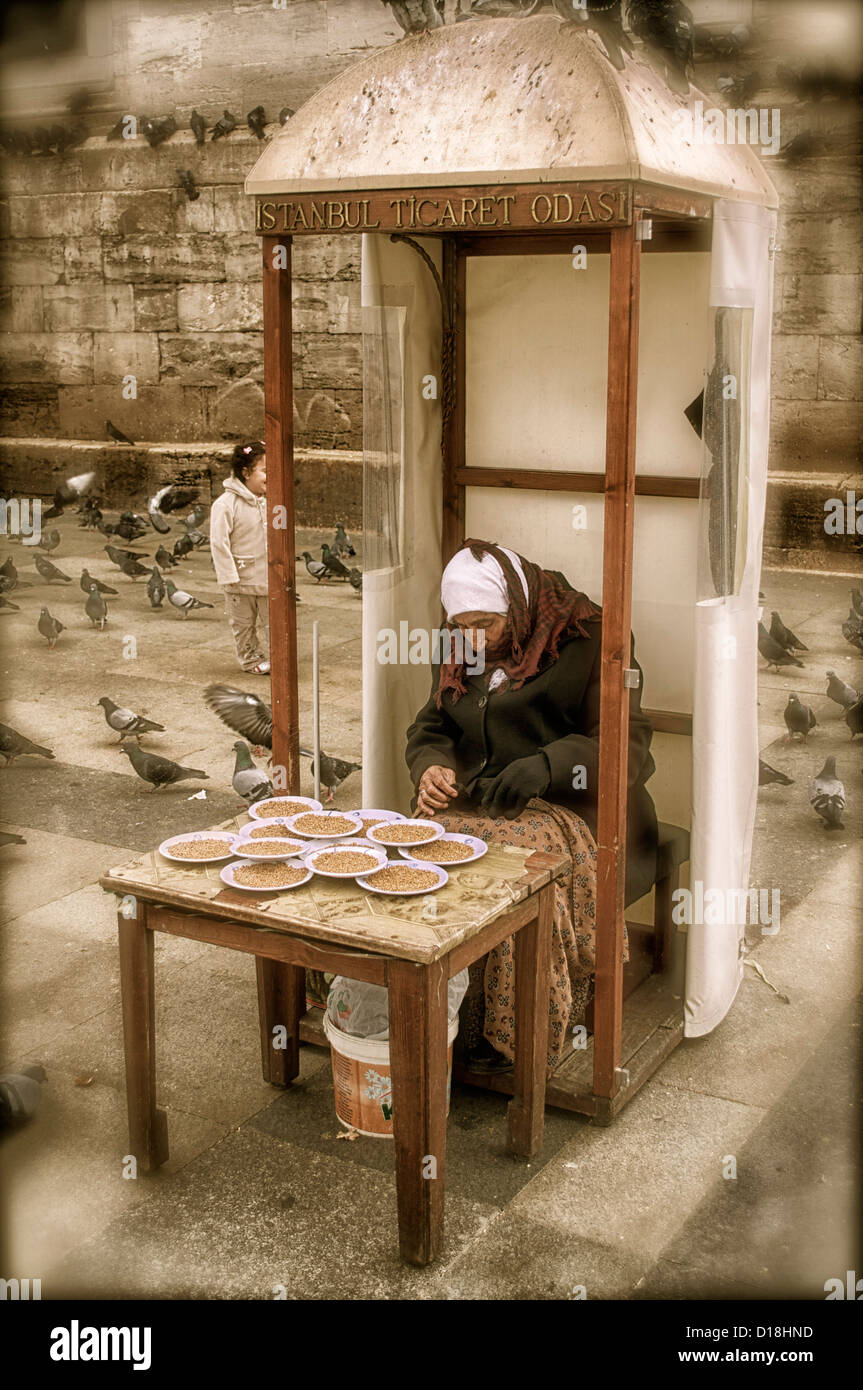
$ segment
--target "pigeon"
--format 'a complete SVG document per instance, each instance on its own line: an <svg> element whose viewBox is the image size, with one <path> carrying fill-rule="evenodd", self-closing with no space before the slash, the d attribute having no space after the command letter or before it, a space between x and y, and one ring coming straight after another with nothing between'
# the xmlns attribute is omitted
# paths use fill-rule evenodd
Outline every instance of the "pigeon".
<svg viewBox="0 0 863 1390"><path fill-rule="evenodd" d="M147 594L152 608L160 608L166 592L165 585L162 576L158 567L154 566L147 584Z"/></svg>
<svg viewBox="0 0 863 1390"><path fill-rule="evenodd" d="M95 471L86 473L69 478L55 489L52 507L43 513L43 519L50 519L63 515L64 507L73 504L83 496L95 485L97 476Z"/></svg>
<svg viewBox="0 0 863 1390"><path fill-rule="evenodd" d="M103 515L97 504L93 504L82 507L79 511L81 518L78 526L83 529L96 529L103 520Z"/></svg>
<svg viewBox="0 0 863 1390"><path fill-rule="evenodd" d="M349 581L353 589L360 595L362 591L362 574L357 568L351 568L349 572Z"/></svg>
<svg viewBox="0 0 863 1390"><path fill-rule="evenodd" d="M139 738L142 733L156 732L165 732L165 727L138 715L130 709L118 706L108 697L101 697L97 702L102 708L109 727L120 734L120 741L131 736Z"/></svg>
<svg viewBox="0 0 863 1390"><path fill-rule="evenodd" d="M106 136L106 141L113 141L126 138L126 134L128 115L124 114L118 120Z"/></svg>
<svg viewBox="0 0 863 1390"><path fill-rule="evenodd" d="M26 844L27 842L22 836L6 832L0 832L0 848L10 844Z"/></svg>
<svg viewBox="0 0 863 1390"><path fill-rule="evenodd" d="M192 532L198 528L206 515L206 509L202 504L197 503L191 512L182 520L187 532Z"/></svg>
<svg viewBox="0 0 863 1390"><path fill-rule="evenodd" d="M346 553L351 557L355 557L356 551L342 524L338 523L336 527L333 550L339 555Z"/></svg>
<svg viewBox="0 0 863 1390"><path fill-rule="evenodd" d="M89 594L91 587L95 586L98 592L103 595L118 596L118 591L99 580L91 576L86 568L83 569L79 583L81 588L85 594Z"/></svg>
<svg viewBox="0 0 863 1390"><path fill-rule="evenodd" d="M266 123L265 110L262 105L258 105L247 114L247 124L249 128L256 136L260 140L265 139L265 127Z"/></svg>
<svg viewBox="0 0 863 1390"><path fill-rule="evenodd" d="M2 594L0 594L0 612L5 612L9 611L14 612L20 612L20 606L13 604Z"/></svg>
<svg viewBox="0 0 863 1390"><path fill-rule="evenodd" d="M759 786L763 786L773 784L790 785L795 781L783 773L773 768L761 759L759 759Z"/></svg>
<svg viewBox="0 0 863 1390"><path fill-rule="evenodd" d="M717 79L717 86L727 104L735 108L748 106L763 86L762 76L757 72L753 72L721 75Z"/></svg>
<svg viewBox="0 0 863 1390"><path fill-rule="evenodd" d="M80 88L75 91L67 98L66 107L70 114L74 116L79 115L85 110L90 103L91 98L91 94L87 88Z"/></svg>
<svg viewBox="0 0 863 1390"><path fill-rule="evenodd" d="M845 720L851 732L852 741L857 734L863 734L863 697L853 705L848 708L845 713Z"/></svg>
<svg viewBox="0 0 863 1390"><path fill-rule="evenodd" d="M285 125L290 118L295 114L295 109L286 106L281 109L279 113L278 120L281 126Z"/></svg>
<svg viewBox="0 0 863 1390"><path fill-rule="evenodd" d="M826 693L829 698L839 705L844 710L849 708L859 700L860 696L855 689L841 680L831 669L826 672L828 682Z"/></svg>
<svg viewBox="0 0 863 1390"><path fill-rule="evenodd" d="M49 561L39 554L34 554L34 561L37 571L48 582L60 581L58 582L68 583L72 582L71 577L66 575Z"/></svg>
<svg viewBox="0 0 863 1390"><path fill-rule="evenodd" d="M307 550L302 553L307 571L318 583L327 573L326 567L322 561L314 559Z"/></svg>
<svg viewBox="0 0 863 1390"><path fill-rule="evenodd" d="M162 787L188 779L197 779L210 780L204 771L184 767L166 758L148 753L138 747L137 743L124 739L121 744L122 751L127 755L136 773L142 780L150 783L152 789L156 790Z"/></svg>
<svg viewBox="0 0 863 1390"><path fill-rule="evenodd" d="M217 682L206 687L203 696L206 705L231 729L245 738L256 747L272 749L272 710L258 696Z"/></svg>
<svg viewBox="0 0 863 1390"><path fill-rule="evenodd" d="M53 760L55 756L51 750L34 743L24 736L5 724L0 724L0 751L6 760L5 766L9 766L16 757L28 755L38 756Z"/></svg>
<svg viewBox="0 0 863 1390"><path fill-rule="evenodd" d="M37 1064L28 1064L14 1069L0 1075L0 1130L9 1130L23 1125L35 1115L41 1100L41 1086L45 1082L47 1074L42 1066Z"/></svg>
<svg viewBox="0 0 863 1390"><path fill-rule="evenodd" d="M140 127L151 148L155 148L170 137L177 129L176 119L172 114L160 120L145 116L139 122Z"/></svg>
<svg viewBox="0 0 863 1390"><path fill-rule="evenodd" d="M104 630L108 611L106 601L94 584L91 588L85 603L85 612L93 627L98 626L100 630Z"/></svg>
<svg viewBox="0 0 863 1390"><path fill-rule="evenodd" d="M846 640L854 647L863 652L863 620L857 617L852 606L849 612L848 618L842 623L842 633Z"/></svg>
<svg viewBox="0 0 863 1390"><path fill-rule="evenodd" d="M58 530L54 529L46 533L43 533L38 542L40 548L50 553L57 549L60 543L61 538Z"/></svg>
<svg viewBox="0 0 863 1390"><path fill-rule="evenodd" d="M211 141L226 137L236 128L237 120L230 111L224 108L222 117L214 126L211 133Z"/></svg>
<svg viewBox="0 0 863 1390"><path fill-rule="evenodd" d="M851 607L856 616L863 619L863 593L858 589L851 590Z"/></svg>
<svg viewBox="0 0 863 1390"><path fill-rule="evenodd" d="M171 554L164 546L160 545L157 550L155 556L156 562L163 569L168 568L168 569L176 567L178 563Z"/></svg>
<svg viewBox="0 0 863 1390"><path fill-rule="evenodd" d="M810 781L809 788L810 804L824 823L825 829L844 829L841 817L846 805L844 784L837 778L835 756L828 756L820 772Z"/></svg>
<svg viewBox="0 0 863 1390"><path fill-rule="evenodd" d="M394 17L406 35L415 35L444 26L444 0L382 0L384 4L389 4Z"/></svg>
<svg viewBox="0 0 863 1390"><path fill-rule="evenodd" d="M47 639L50 651L55 648L57 639L60 633L64 629L64 625L51 616L47 608L42 607L37 626L39 633Z"/></svg>
<svg viewBox="0 0 863 1390"><path fill-rule="evenodd" d="M192 543L195 549L201 549L205 547L209 544L209 540L208 536L198 530L191 530L187 532L187 537Z"/></svg>
<svg viewBox="0 0 863 1390"><path fill-rule="evenodd" d="M191 611L200 608L214 608L213 604L198 600L185 590L178 589L169 577L165 582L169 603L182 612L185 619Z"/></svg>
<svg viewBox="0 0 863 1390"><path fill-rule="evenodd" d="M343 579L349 579L349 571L334 552L330 550L330 547L324 543L321 548L322 552L322 561L326 573L335 575Z"/></svg>
<svg viewBox="0 0 863 1390"><path fill-rule="evenodd" d="M5 587L10 590L15 588L18 584L19 576L11 556L9 556L0 567L0 577L7 581Z"/></svg>
<svg viewBox="0 0 863 1390"><path fill-rule="evenodd" d="M655 52L663 64L667 85L679 95L686 96L689 92L688 76L692 66L694 33L694 24L691 12L680 0L627 0L627 19L631 31Z"/></svg>
<svg viewBox="0 0 863 1390"><path fill-rule="evenodd" d="M188 535L183 535L176 540L173 547L173 557L178 560L191 553L194 548L194 543Z"/></svg>
<svg viewBox="0 0 863 1390"><path fill-rule="evenodd" d="M248 745L240 739L233 745L236 755L232 784L238 795L250 804L273 795L273 788L269 778L254 765Z"/></svg>
<svg viewBox="0 0 863 1390"><path fill-rule="evenodd" d="M161 535L165 535L170 533L170 525L163 515L159 511L148 512L150 522L154 529Z"/></svg>
<svg viewBox="0 0 863 1390"><path fill-rule="evenodd" d="M607 57L617 70L622 71L625 65L623 51L631 56L633 52L631 41L623 29L620 0L587 0L586 9L584 0L552 0L553 8L568 23L581 22L596 32L602 43Z"/></svg>
<svg viewBox="0 0 863 1390"><path fill-rule="evenodd" d="M148 501L148 512L151 516L155 512L166 514L179 511L195 502L198 497L199 490L194 487L184 487L174 484L167 484L157 491Z"/></svg>
<svg viewBox="0 0 863 1390"><path fill-rule="evenodd" d="M797 695L792 693L788 698L788 702L783 713L788 732L783 741L787 743L792 739L795 734L800 734L806 744L810 731L818 724L811 708L802 704Z"/></svg>
<svg viewBox="0 0 863 1390"><path fill-rule="evenodd" d="M148 573L148 568L135 559L126 557L121 562L119 567L124 574L131 578L134 583L138 578Z"/></svg>
<svg viewBox="0 0 863 1390"><path fill-rule="evenodd" d="M107 436L116 442L125 444L134 445L133 441L114 426L110 419L106 419L105 424Z"/></svg>
<svg viewBox="0 0 863 1390"><path fill-rule="evenodd" d="M321 767L320 782L327 788L328 794L325 800L332 801L334 792L352 772L361 770L361 764L331 757L321 750ZM315 772L314 753L300 747L300 754L311 759L313 776Z"/></svg>
<svg viewBox="0 0 863 1390"><path fill-rule="evenodd" d="M792 665L803 668L803 663L771 637L761 622L758 623L758 648L767 663L767 670L772 666L777 667Z"/></svg>
<svg viewBox="0 0 863 1390"><path fill-rule="evenodd" d="M130 543L134 543L146 534L148 530L147 526L130 517L122 516L114 528L114 534L120 538Z"/></svg>
<svg viewBox="0 0 863 1390"><path fill-rule="evenodd" d="M771 638L787 651L809 651L808 647L801 642L790 629L784 625L778 612L772 610L771 615L772 620L769 634Z"/></svg>
<svg viewBox="0 0 863 1390"><path fill-rule="evenodd" d="M200 191L195 184L193 172L190 170L178 170L178 177L179 186L183 189L189 201L196 201L200 196Z"/></svg>
<svg viewBox="0 0 863 1390"><path fill-rule="evenodd" d="M204 144L206 136L206 124L202 116L198 113L196 109L193 109L190 118L190 128L193 132L196 144L200 146Z"/></svg>
<svg viewBox="0 0 863 1390"><path fill-rule="evenodd" d="M124 561L131 559L136 560L147 558L146 553L129 550L107 544L104 548L110 560L120 569Z"/></svg>

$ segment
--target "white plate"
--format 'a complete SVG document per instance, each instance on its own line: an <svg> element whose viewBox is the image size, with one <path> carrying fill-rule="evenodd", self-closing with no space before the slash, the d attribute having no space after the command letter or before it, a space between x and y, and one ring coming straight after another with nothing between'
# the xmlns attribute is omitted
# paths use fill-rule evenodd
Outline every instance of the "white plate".
<svg viewBox="0 0 863 1390"><path fill-rule="evenodd" d="M170 837L161 843L158 852L171 861L191 866L198 864L203 864L221 862L231 858L234 853L233 846L237 838L234 834L222 831L205 831L181 834ZM225 839L231 846L226 853L204 859L189 859L170 853L171 847L179 843L198 841L208 839Z"/></svg>
<svg viewBox="0 0 863 1390"><path fill-rule="evenodd" d="M407 817L401 813L387 810L377 809L364 809L351 812L364 820L370 820L374 817L377 823L404 821Z"/></svg>
<svg viewBox="0 0 863 1390"><path fill-rule="evenodd" d="M251 862L280 862L307 854L308 842L302 842L296 839L282 839L281 842L284 846L284 853L276 855L255 853L255 846L270 842L259 839L246 839L239 837L235 840L233 853L237 856ZM273 841L281 837L272 836Z"/></svg>
<svg viewBox="0 0 863 1390"><path fill-rule="evenodd" d="M279 817L269 818L255 817L240 828L239 838L243 840L250 839L252 831L260 827L266 827L270 832L272 838L285 838L287 831L287 817Z"/></svg>
<svg viewBox="0 0 863 1390"><path fill-rule="evenodd" d="M302 863L320 876L335 878L357 878L360 873L372 871L375 867L380 868L388 863L387 855L382 849L373 847L357 845L355 841L346 842L341 840L328 846L319 847L306 856ZM339 872L318 867L315 862L317 856L351 848L366 849L369 861L369 869L347 872Z"/></svg>
<svg viewBox="0 0 863 1390"><path fill-rule="evenodd" d="M488 844L480 838L458 833L446 833L436 841L426 842L431 845L446 841L451 842L457 842L468 846L474 851L471 857L456 861L447 861L444 867L449 870L458 869L479 859L488 852ZM413 859L413 854L408 850L399 847L399 852L404 858ZM417 859L417 863L435 862Z"/></svg>
<svg viewBox="0 0 863 1390"><path fill-rule="evenodd" d="M266 817L256 809L259 806L265 805L271 802L300 803L309 810L316 812L322 810L322 803L314 799L305 797L275 794L262 799L258 802L248 807L248 814L255 820L273 819L271 812Z"/></svg>
<svg viewBox="0 0 863 1390"><path fill-rule="evenodd" d="M408 848L417 844L428 845L445 834L445 827L441 824L432 820L418 819L410 823L418 827L432 827L435 832L434 836L421 838L408 841L402 840L397 843L387 845L382 841L377 839L373 833L377 826L370 827L367 836L373 843L383 848L394 849Z"/></svg>
<svg viewBox="0 0 863 1390"><path fill-rule="evenodd" d="M234 881L234 874L237 869L243 867L243 864L231 863L224 866L220 871L220 877L225 883L239 891L270 894L284 892L303 885L313 877L312 872L308 869L304 878L296 883L276 888L257 888ZM300 865L290 867L305 867Z"/></svg>
<svg viewBox="0 0 863 1390"><path fill-rule="evenodd" d="M342 840L348 837L356 838L362 832L362 823L356 819L354 813L335 811L328 812L319 810L315 814L333 818L342 817L352 819L352 829L347 831L333 832L332 836L323 836L318 833L305 832L297 826L296 821L309 812L301 812L294 816L288 818L286 822L287 827L293 836L298 836L308 841L313 840L328 839L333 841Z"/></svg>
<svg viewBox="0 0 863 1390"><path fill-rule="evenodd" d="M440 866L432 864L423 864L418 861L406 860L409 867L434 871L438 876L438 882L425 888L413 889L389 889L374 886L374 879L379 870L375 870L357 879L359 885L371 891L390 896L405 896L422 895L436 891L445 885L449 877L446 871Z"/></svg>

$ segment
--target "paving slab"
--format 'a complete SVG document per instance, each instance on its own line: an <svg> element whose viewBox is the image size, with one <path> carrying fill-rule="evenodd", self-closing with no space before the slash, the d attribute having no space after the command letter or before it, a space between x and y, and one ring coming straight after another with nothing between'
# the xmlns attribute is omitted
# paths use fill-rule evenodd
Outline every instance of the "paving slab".
<svg viewBox="0 0 863 1390"><path fill-rule="evenodd" d="M3 822L4 831L21 834L27 843L23 845L14 844L2 847L2 920L8 920L36 907L49 904L68 895L71 891L92 883L108 868L122 863L129 853L125 847L107 843L101 837L81 838L29 826L23 818L26 807L20 803L15 809L22 819L15 823ZM35 811L36 802L27 801L32 814L27 813L27 820L46 821L54 814L46 800L41 802L43 810ZM4 809L10 810L9 801L4 797Z"/></svg>

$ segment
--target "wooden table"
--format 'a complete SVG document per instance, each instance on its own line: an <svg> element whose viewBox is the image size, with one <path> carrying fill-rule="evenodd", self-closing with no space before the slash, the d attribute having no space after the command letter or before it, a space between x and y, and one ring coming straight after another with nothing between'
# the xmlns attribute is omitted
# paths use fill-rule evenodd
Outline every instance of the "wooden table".
<svg viewBox="0 0 863 1390"><path fill-rule="evenodd" d="M118 921L130 1149L145 1172L159 1167L168 1157L167 1116L156 1104L154 932L159 931L248 953L256 957L263 1076L273 1086L287 1086L299 1073L299 1023L305 1011L305 968L329 971L389 988L389 1035L400 1252L405 1261L423 1266L436 1258L442 1240L446 1148L447 980L509 937L515 937L516 1031L513 1096L508 1108L508 1150L529 1159L541 1147L544 1116L553 881L569 868L569 857L494 845L480 861L452 870L446 887L424 897L393 898L367 892L357 882L314 877L302 887L279 894L250 894L224 885L215 866L175 864L153 851L107 873L100 881L105 889L121 896ZM213 829L236 832L248 819L244 814Z"/></svg>

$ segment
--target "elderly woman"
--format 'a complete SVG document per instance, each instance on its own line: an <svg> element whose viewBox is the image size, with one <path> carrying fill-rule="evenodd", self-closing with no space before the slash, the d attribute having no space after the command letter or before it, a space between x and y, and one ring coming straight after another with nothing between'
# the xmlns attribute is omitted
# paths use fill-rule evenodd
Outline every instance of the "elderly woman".
<svg viewBox="0 0 863 1390"><path fill-rule="evenodd" d="M449 831L475 835L485 840L570 855L573 868L555 884L548 1050L549 1068L563 1058L569 1025L583 1016L595 968L596 827L601 650L601 610L557 572L548 571L501 546L468 539L443 571L441 595L449 629L463 635L465 661L454 638L452 659L434 667L431 696L407 732L406 759L417 794L411 808L444 823ZM657 827L654 805L645 785L655 769L650 750L652 727L640 710L640 688L631 692L626 867L626 904L648 892L655 879ZM484 969L485 1035L468 1054L469 1065L478 1070L503 1070L513 1066L514 988L512 940L490 952Z"/></svg>

